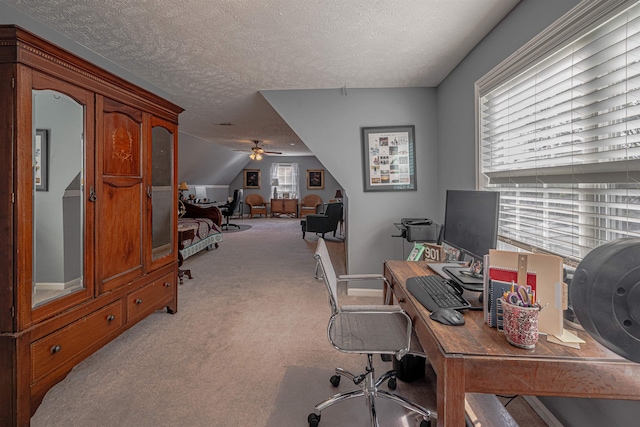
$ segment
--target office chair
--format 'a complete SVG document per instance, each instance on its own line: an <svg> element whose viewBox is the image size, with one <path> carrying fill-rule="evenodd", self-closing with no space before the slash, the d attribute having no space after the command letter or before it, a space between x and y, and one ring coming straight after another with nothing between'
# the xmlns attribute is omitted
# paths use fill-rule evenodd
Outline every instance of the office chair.
<svg viewBox="0 0 640 427"><path fill-rule="evenodd" d="M229 226L233 226L239 228L240 226L229 222L230 218L234 213L238 207L243 195L243 189L235 189L234 192L232 201L224 205L220 206L220 209L225 220L225 224L222 225L223 229L225 226L228 231Z"/></svg>
<svg viewBox="0 0 640 427"><path fill-rule="evenodd" d="M337 403L357 397L364 397L368 407L372 427L378 427L378 418L375 399L381 398L390 400L423 417L419 427L429 427L432 412L402 397L377 388L388 379L388 387L393 391L396 387L396 371L388 371L376 380L373 364L373 354L394 355L399 360L410 351L412 324L410 317L397 305L385 305L339 306L337 298L337 284L343 281L366 280L383 280L388 287L388 281L380 274L343 275L336 277L324 239L319 238L315 253L316 265L315 278L322 277L329 293L329 301L332 313L327 329L329 342L338 350L345 353L367 354L366 372L357 376L341 368L336 368L335 375L331 377L330 382L335 387L339 386L341 376L348 378L362 389L338 394L316 405L315 411L308 415L309 427L317 427L323 410ZM392 292L387 292L388 299Z"/></svg>

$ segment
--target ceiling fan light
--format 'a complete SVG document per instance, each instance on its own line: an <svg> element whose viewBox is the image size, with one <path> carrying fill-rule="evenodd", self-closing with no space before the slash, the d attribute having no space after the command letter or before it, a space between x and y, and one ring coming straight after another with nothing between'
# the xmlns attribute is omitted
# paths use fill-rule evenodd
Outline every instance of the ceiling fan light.
<svg viewBox="0 0 640 427"><path fill-rule="evenodd" d="M256 156L256 154L254 153L250 154L249 156L251 160L255 160Z"/></svg>
<svg viewBox="0 0 640 427"><path fill-rule="evenodd" d="M259 152L256 156L256 160L262 160L263 157L262 156Z"/></svg>

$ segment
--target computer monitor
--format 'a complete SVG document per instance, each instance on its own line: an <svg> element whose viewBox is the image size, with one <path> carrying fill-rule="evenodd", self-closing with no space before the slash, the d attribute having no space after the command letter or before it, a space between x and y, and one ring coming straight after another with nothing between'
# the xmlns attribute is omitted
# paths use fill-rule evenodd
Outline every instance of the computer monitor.
<svg viewBox="0 0 640 427"><path fill-rule="evenodd" d="M478 291L482 290L482 263L484 255L488 254L490 249L496 249L500 199L499 192L464 190L447 190L443 243L449 261L464 261L468 266L461 268L448 268L444 270L461 285L466 288Z"/></svg>

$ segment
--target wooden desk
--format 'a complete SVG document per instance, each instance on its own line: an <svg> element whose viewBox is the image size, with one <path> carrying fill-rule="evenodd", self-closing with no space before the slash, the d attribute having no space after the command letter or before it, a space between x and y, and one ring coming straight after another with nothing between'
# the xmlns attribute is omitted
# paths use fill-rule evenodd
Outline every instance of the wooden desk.
<svg viewBox="0 0 640 427"><path fill-rule="evenodd" d="M431 320L428 311L406 289L406 279L415 276L433 274L425 262L385 261L384 274L389 281L397 300L412 318L415 331L437 376L437 414L438 426L463 426L465 393L484 393L513 395L554 396L635 400L640 400L640 365L629 361L608 350L582 331L575 332L587 342L578 350L547 342L543 335L534 350L519 349L507 343L503 334L484 324L482 311L464 311L465 325L456 327L443 325Z"/></svg>

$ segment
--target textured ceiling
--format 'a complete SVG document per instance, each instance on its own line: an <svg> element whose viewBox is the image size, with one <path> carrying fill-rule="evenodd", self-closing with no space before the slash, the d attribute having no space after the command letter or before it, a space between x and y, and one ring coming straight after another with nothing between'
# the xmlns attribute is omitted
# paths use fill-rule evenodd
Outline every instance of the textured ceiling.
<svg viewBox="0 0 640 427"><path fill-rule="evenodd" d="M180 131L235 149L252 147L252 140L263 141L267 149L291 155L306 155L309 151L290 128L260 95L258 90L279 89L425 87L436 87L486 34L517 4L520 0L108 0L1 0L5 3L73 40L170 94L173 102L186 109L180 117Z"/></svg>

